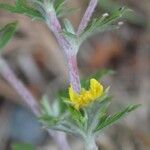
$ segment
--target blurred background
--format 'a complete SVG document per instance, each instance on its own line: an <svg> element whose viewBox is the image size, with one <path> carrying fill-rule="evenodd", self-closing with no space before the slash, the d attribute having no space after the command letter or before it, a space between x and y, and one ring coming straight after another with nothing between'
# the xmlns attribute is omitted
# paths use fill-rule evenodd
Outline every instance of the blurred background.
<svg viewBox="0 0 150 150"><path fill-rule="evenodd" d="M111 92L115 98L110 108L112 112L130 103L141 103L143 106L134 112L117 124L106 130L100 135L96 142L101 150L150 150L150 95L149 97L150 89L150 0L128 0L124 1L114 0L101 0L96 10L95 14L99 16L105 13L110 13L124 4L135 11L125 16L123 20L124 24L117 30L98 33L85 41L82 45L78 54L78 64L81 77L85 77L103 68L113 69L116 73L112 76L107 77L102 80L103 84L111 87ZM15 20L19 20L19 26L13 39L6 47L3 53L3 56L17 75L24 83L33 94L40 101L41 97L46 94L53 100L58 90L66 86L67 78L68 80L66 66L63 54L54 37L44 23L37 21L33 21L29 18L22 15L8 13L8 12L0 10L0 26ZM35 145L37 150L57 150L56 146L52 139L48 136L46 132L42 130L40 125L34 116L20 101L21 98L0 75L0 150L11 150L14 143L27 143ZM69 7L80 8L78 12L67 17L71 20L76 29L88 3L88 0L69 0L67 4ZM83 148L81 141L74 137L68 135L68 138L71 144L73 150L82 150ZM14 2L11 0L0 0L0 2Z"/></svg>

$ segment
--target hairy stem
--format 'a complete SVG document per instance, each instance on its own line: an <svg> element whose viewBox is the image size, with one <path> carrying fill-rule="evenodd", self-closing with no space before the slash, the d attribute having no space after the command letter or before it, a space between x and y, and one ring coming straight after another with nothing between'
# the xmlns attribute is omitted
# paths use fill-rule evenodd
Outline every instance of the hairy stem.
<svg viewBox="0 0 150 150"><path fill-rule="evenodd" d="M93 136L91 137L86 137L85 141L84 145L85 143L85 150L98 150L98 148L96 144L95 138Z"/></svg>
<svg viewBox="0 0 150 150"><path fill-rule="evenodd" d="M83 17L79 25L78 32L77 30L77 35L80 35L84 30L87 26L89 22L96 7L98 2L98 0L91 0L89 4Z"/></svg>
<svg viewBox="0 0 150 150"><path fill-rule="evenodd" d="M52 7L47 13L47 22L48 26L55 36L60 46L61 47L63 48L67 61L68 68L69 72L69 77L70 83L73 87L74 90L79 93L81 89L80 81L80 77L79 77L77 64L76 55L77 55L76 52L77 51L75 47L74 49L75 46L70 43L63 34L63 32L59 21L56 15L54 8Z"/></svg>
<svg viewBox="0 0 150 150"><path fill-rule="evenodd" d="M45 9L47 13L46 18L46 22L48 26L55 36L60 46L64 51L65 55L67 59L67 63L69 72L69 77L70 83L73 87L73 88L76 92L80 93L81 90L80 79L78 72L77 61L76 57L77 53L76 52L78 51L75 46L76 45L72 45L70 41L64 36L62 28L60 23L56 15L56 13L52 3L45 3ZM99 0L91 0L87 9L79 26L79 28L77 32L77 35L80 35L87 26L93 13L98 1Z"/></svg>
<svg viewBox="0 0 150 150"><path fill-rule="evenodd" d="M75 88L76 92L80 93L81 88L79 75L78 70L77 63L77 59L76 55L70 55L68 58L68 66L69 70L70 82L75 84L73 84L74 86L74 90Z"/></svg>

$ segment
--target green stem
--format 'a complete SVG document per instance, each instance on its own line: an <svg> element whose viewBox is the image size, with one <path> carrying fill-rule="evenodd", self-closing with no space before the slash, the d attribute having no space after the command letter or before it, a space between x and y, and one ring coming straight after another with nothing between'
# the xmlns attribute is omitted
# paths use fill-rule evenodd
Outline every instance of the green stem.
<svg viewBox="0 0 150 150"><path fill-rule="evenodd" d="M98 150L98 148L96 144L95 138L93 137L87 137L85 140L84 145L85 143L85 150Z"/></svg>

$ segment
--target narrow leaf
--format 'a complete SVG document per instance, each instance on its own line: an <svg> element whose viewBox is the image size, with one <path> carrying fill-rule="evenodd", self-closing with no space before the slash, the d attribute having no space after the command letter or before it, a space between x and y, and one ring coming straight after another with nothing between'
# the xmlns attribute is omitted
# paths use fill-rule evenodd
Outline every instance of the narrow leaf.
<svg viewBox="0 0 150 150"><path fill-rule="evenodd" d="M71 106L69 104L68 109L71 115L71 118L75 121L77 125L81 128L84 126L86 119L86 115L85 117L83 113L82 115L82 113Z"/></svg>
<svg viewBox="0 0 150 150"><path fill-rule="evenodd" d="M97 127L95 131L96 132L102 130L102 129L111 125L115 123L120 119L124 117L129 113L133 111L139 107L140 106L142 105L137 104L135 105L131 105L127 107L123 110L119 112L118 112L115 114L111 116L107 116L106 118L106 115L104 119L103 117L104 120L101 120L99 125Z"/></svg>
<svg viewBox="0 0 150 150"><path fill-rule="evenodd" d="M27 0L17 0L15 4L16 5L12 5L4 3L0 3L0 9L4 9L13 13L25 14L26 15L35 19L44 19L44 18L40 12L30 3L27 2Z"/></svg>
<svg viewBox="0 0 150 150"><path fill-rule="evenodd" d="M100 114L105 112L105 111L108 107L110 103L111 99L111 97L106 96L105 98L105 96L101 98L92 104L90 108L89 106L86 110L88 115L88 122L87 124L90 131L91 132L95 129L98 124L99 120Z"/></svg>
<svg viewBox="0 0 150 150"><path fill-rule="evenodd" d="M71 34L75 34L74 28L73 27L71 23L68 19L64 19L65 30L68 32L73 33Z"/></svg>
<svg viewBox="0 0 150 150"><path fill-rule="evenodd" d="M0 49L4 48L9 41L10 41L16 30L17 26L17 22L13 22L6 25L6 26L0 29Z"/></svg>

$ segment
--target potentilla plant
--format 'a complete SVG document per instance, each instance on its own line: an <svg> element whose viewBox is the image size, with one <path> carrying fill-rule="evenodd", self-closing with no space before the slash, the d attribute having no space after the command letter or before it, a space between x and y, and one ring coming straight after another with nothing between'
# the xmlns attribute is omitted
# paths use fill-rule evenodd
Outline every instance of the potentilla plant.
<svg viewBox="0 0 150 150"><path fill-rule="evenodd" d="M101 32L107 30L117 29L119 20L127 10L127 8L123 7L116 10L111 14L106 13L101 16L102 17L92 18L93 13L97 5L98 0L91 0L76 31L73 26L69 20L65 18L66 13L75 11L75 9L66 8L65 4L67 0L16 0L16 3L14 5L6 4L0 4L0 8L5 9L11 12L23 14L29 16L33 19L38 19L46 23L50 30L52 31L65 55L66 65L67 63L70 84L68 88L61 91L58 94L55 101L51 104L49 104L48 96L43 96L40 112L28 101L26 102L30 107L38 116L44 127L45 128L64 132L75 135L82 139L84 143L86 150L97 150L98 148L95 141L100 132L105 128L111 125L117 121L121 118L125 116L130 112L136 109L140 105L130 105L126 107L120 111L112 115L108 114L108 108L111 102L112 97L109 93L109 87L105 87L99 82L101 78L105 75L111 74L112 72L108 70L104 70L97 73L83 80L80 80L77 63L77 54L82 43L85 40L89 37L98 32ZM3 61L1 61L1 67L7 67ZM16 84L10 81L12 79L8 79L11 84ZM2 73L6 71L1 69ZM2 75L5 76L6 72ZM16 90L20 90L18 87ZM36 102L32 99L34 103Z"/></svg>

